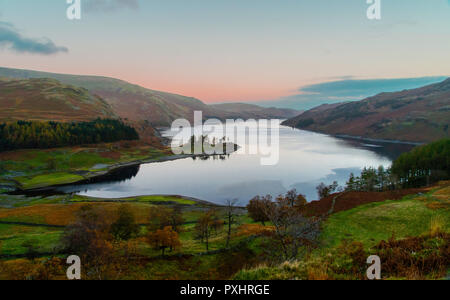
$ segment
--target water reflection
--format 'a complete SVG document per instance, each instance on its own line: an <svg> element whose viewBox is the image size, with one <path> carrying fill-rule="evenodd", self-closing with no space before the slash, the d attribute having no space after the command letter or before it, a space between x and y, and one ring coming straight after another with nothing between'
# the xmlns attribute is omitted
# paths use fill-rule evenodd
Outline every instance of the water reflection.
<svg viewBox="0 0 450 300"><path fill-rule="evenodd" d="M341 139L315 133L282 127L280 131L280 162L273 166L262 166L259 155L235 154L221 156L192 158L156 163L121 169L108 176L83 185L64 187L60 189L66 192L75 192L93 197L116 198L144 195L183 195L222 204L227 199L238 198L243 205L256 195L270 194L275 197L293 188L306 195L308 200L316 200L316 186L321 182L329 184L337 180L342 186L347 180L350 173L359 175L362 168L368 166L377 167L381 165L388 167L399 154L412 148L408 145L377 143L367 143L360 141ZM165 136L170 136L170 132L166 132Z"/></svg>

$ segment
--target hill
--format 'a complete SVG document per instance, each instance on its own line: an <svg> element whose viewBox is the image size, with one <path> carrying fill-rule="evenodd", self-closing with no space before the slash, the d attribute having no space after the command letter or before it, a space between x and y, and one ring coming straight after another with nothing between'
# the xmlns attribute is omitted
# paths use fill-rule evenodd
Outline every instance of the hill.
<svg viewBox="0 0 450 300"><path fill-rule="evenodd" d="M82 87L103 98L112 108L115 113L122 118L135 122L140 122L145 121L154 126L169 126L173 120L180 118L192 120L194 111L202 111L204 118L217 118L222 120L233 117L238 118L247 118L274 117L283 119L292 117L294 111L290 110L278 110L262 108L257 106L247 106L245 111L241 113L237 110L214 105L208 105L197 99L169 93L151 90L118 79L94 76L85 76L58 74L34 71L4 68L0 68L0 77L4 77L24 79L35 78L52 78L66 84Z"/></svg>
<svg viewBox="0 0 450 300"><path fill-rule="evenodd" d="M426 86L421 88L392 93L384 93L356 102L320 106L284 122L283 125L334 135L344 135L375 139L396 140L414 142L429 142L444 138L449 137L450 103L450 78L442 82Z"/></svg>
<svg viewBox="0 0 450 300"><path fill-rule="evenodd" d="M5 122L17 120L27 120L44 121L48 120L65 122L70 121L88 121L100 118L117 118L111 107L103 100L99 97L92 94L87 89L64 84L52 79L38 79L20 80L0 79L0 121Z"/></svg>
<svg viewBox="0 0 450 300"><path fill-rule="evenodd" d="M254 118L255 119L268 119L272 118L281 119L294 117L298 115L300 111L289 109L276 108L274 107L266 108L255 105L242 103L225 103L223 104L219 104L211 105L211 107L215 108L228 113L233 119L241 118L246 119Z"/></svg>

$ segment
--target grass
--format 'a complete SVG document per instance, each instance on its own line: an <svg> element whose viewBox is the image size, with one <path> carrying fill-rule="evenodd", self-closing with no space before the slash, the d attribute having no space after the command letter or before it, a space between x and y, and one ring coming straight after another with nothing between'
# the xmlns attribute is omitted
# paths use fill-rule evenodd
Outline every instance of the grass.
<svg viewBox="0 0 450 300"><path fill-rule="evenodd" d="M0 208L0 241L3 241L3 247L0 254L7 255L13 255L24 254L26 250L21 244L26 241L31 240L41 252L47 252L58 244L58 238L63 228L48 228L40 225L48 225L65 226L74 221L75 213L85 206L91 204L100 207L113 215L118 208L123 203L116 200L112 202L102 202L106 199L96 199L80 196L74 196L72 200L68 200L64 205L62 198L60 203L43 204L36 200L36 205L11 208ZM171 253L167 253L168 257L176 258L179 254L186 255L195 255L206 251L205 244L195 238L195 222L208 207L191 200L167 196L144 196L146 197L127 198L131 209L135 216L138 223L143 224L139 245L139 252L145 256L155 258L160 257L161 251L153 249L142 240L147 230L145 226L149 221L150 210L156 205L183 205L183 214L186 224L181 226L180 239L182 243L182 248ZM225 248L226 232L225 228L210 238L209 250L213 251ZM233 237L232 245L238 244L244 237ZM15 225L1 224L1 222L7 222L24 223L21 225ZM56 197L50 202L57 201ZM241 222L247 217L243 216ZM34 224L39 226L30 226Z"/></svg>
<svg viewBox="0 0 450 300"><path fill-rule="evenodd" d="M19 177L15 179L20 185L22 189L27 190L45 187L48 186L53 186L73 183L78 182L84 180L84 177L79 175L68 173L60 172L56 173L35 176L30 178L31 177Z"/></svg>
<svg viewBox="0 0 450 300"><path fill-rule="evenodd" d="M124 198L114 199L96 198L84 196L77 195L72 198L71 202L106 202L104 201L111 202L133 202L155 204L163 204L170 205L168 204L189 205L195 205L199 203L196 201L175 196L141 196Z"/></svg>
<svg viewBox="0 0 450 300"><path fill-rule="evenodd" d="M422 196L408 196L399 201L389 201L364 205L350 210L337 213L333 215L324 223L322 237L323 241L327 247L332 247L337 246L343 239L350 239L362 242L366 247L370 248L382 240L387 240L394 235L397 238L404 238L412 236L418 236L430 231L433 222L439 221L440 226L444 228L448 231L450 227L450 213L448 209L433 209L429 208L429 204L437 200L434 197L435 193L432 192Z"/></svg>
<svg viewBox="0 0 450 300"><path fill-rule="evenodd" d="M86 147L78 147L43 150L34 149L0 153L0 182L9 182L13 179L20 184L23 189L28 189L39 188L54 185L71 183L85 179L78 173L83 172L87 174L108 170L108 168L118 163L127 163L135 161L150 159L156 159L164 156L171 155L167 151L158 149L147 145L140 145L132 146L125 143L116 143L114 144L104 144ZM98 165L105 166L101 168L97 168Z"/></svg>
<svg viewBox="0 0 450 300"><path fill-rule="evenodd" d="M0 255L23 255L28 251L23 245L27 242L32 242L34 249L40 253L50 253L54 251L54 249L58 247L62 231L57 229L42 227L32 227L0 224Z"/></svg>
<svg viewBox="0 0 450 300"><path fill-rule="evenodd" d="M27 197L23 195L12 195L0 194L0 208L17 208L21 207L37 205L42 204L63 204L67 203L68 196L65 195L61 196L57 196L43 197L39 196L35 197Z"/></svg>
<svg viewBox="0 0 450 300"><path fill-rule="evenodd" d="M388 201L360 206L350 210L333 214L323 223L322 246L300 260L287 262L277 265L265 265L240 271L232 278L236 280L261 280L324 279L364 279L366 270L365 259L369 254L381 254L385 260L390 256L392 261L386 262L385 268L389 267L391 272L386 279L392 279L419 278L437 279L442 278L442 273L435 268L431 273L417 273L420 267L426 269L425 261L434 263L437 258L445 260L445 253L437 252L439 247L444 250L445 241L442 234L450 231L450 214L448 205L450 201L450 190L447 183L447 187L439 187L424 195L407 196L398 201ZM392 243L404 243L403 248L383 252L372 247L383 241L388 241L394 234L396 242ZM361 265L354 261L360 255L355 250L358 243L362 243L364 249ZM418 252L411 253L411 245L422 245L426 247ZM342 240L351 240L357 243L341 244ZM396 265L400 258L406 260L400 267ZM410 267L408 263L413 264L413 257L415 265Z"/></svg>

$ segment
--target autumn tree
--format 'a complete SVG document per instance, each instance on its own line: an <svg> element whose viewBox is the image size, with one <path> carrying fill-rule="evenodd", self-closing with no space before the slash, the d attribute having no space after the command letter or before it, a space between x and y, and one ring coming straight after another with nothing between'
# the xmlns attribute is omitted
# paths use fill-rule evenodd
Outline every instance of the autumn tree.
<svg viewBox="0 0 450 300"><path fill-rule="evenodd" d="M206 249L209 252L209 241L214 231L217 232L217 228L221 226L220 223L221 223L223 227L223 221L219 220L216 210L212 209L200 216L195 227L195 238L199 240L203 243L205 243Z"/></svg>
<svg viewBox="0 0 450 300"><path fill-rule="evenodd" d="M101 236L106 240L110 238L109 232L110 224L109 219L110 219L106 212L102 209L91 205L83 206L76 214L75 222L67 226L62 238L65 249L69 253L89 255L89 248L93 245L95 240Z"/></svg>
<svg viewBox="0 0 450 300"><path fill-rule="evenodd" d="M253 219L256 222L261 222L265 226L265 222L269 221L269 219L266 213L267 209L268 211L273 204L272 201L272 196L268 195L264 197L257 196L251 200L247 206L248 213L249 217Z"/></svg>
<svg viewBox="0 0 450 300"><path fill-rule="evenodd" d="M296 189L292 189L286 193L284 197L282 196L281 196L276 199L284 198L285 201L288 206L293 207L300 208L307 204L307 201L304 195L298 193Z"/></svg>
<svg viewBox="0 0 450 300"><path fill-rule="evenodd" d="M117 279L118 277L129 264L129 260L136 254L135 245L131 242L113 242L114 239L110 232L112 216L100 208L90 205L82 207L77 213L75 221L71 224L67 226L62 237L62 243L66 253L70 253L79 256L83 263L84 278L101 280L108 279Z"/></svg>
<svg viewBox="0 0 450 300"><path fill-rule="evenodd" d="M119 241L126 241L138 235L140 231L140 227L137 223L134 215L129 205L121 205L118 209L116 214L117 214L116 220L112 223L110 228L110 232L115 239Z"/></svg>
<svg viewBox="0 0 450 300"><path fill-rule="evenodd" d="M172 208L169 214L169 221L170 225L175 232L180 233L182 225L185 223L185 219L184 218L180 207L178 206L174 206L176 207Z"/></svg>
<svg viewBox="0 0 450 300"><path fill-rule="evenodd" d="M173 230L171 226L168 226L163 229L159 229L154 232L150 232L147 236L147 242L155 249L162 251L162 256L164 256L166 249L170 249L172 251L182 246L179 238L179 234Z"/></svg>
<svg viewBox="0 0 450 300"><path fill-rule="evenodd" d="M175 231L179 233L181 231L181 227L185 221L183 217L182 213L179 207L172 208L164 207L155 207L150 210L149 223L149 231L155 231L159 229L163 229L168 226L169 226Z"/></svg>

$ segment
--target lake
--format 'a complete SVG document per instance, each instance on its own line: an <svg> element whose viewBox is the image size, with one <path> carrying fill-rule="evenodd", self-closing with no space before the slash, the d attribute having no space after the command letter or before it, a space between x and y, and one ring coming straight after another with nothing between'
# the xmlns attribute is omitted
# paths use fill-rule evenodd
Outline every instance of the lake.
<svg viewBox="0 0 450 300"><path fill-rule="evenodd" d="M246 205L250 199L257 195L271 195L275 197L293 188L306 196L309 201L317 199L315 187L322 182L329 184L336 180L343 186L351 173L359 175L363 167L390 166L393 160L403 152L410 150L414 146L401 144L378 143L336 138L321 134L299 130L281 126L279 133L279 163L269 166L263 166L260 162L260 155L253 155L242 153L234 153L224 157L215 157L204 160L189 158L158 163L145 164L120 170L96 183L60 187L60 191L77 193L81 195L106 198L118 198L145 195L183 195L220 204L229 199L239 199L241 205ZM175 134L168 130L163 132L163 136L171 137ZM251 129L248 134L257 134Z"/></svg>

